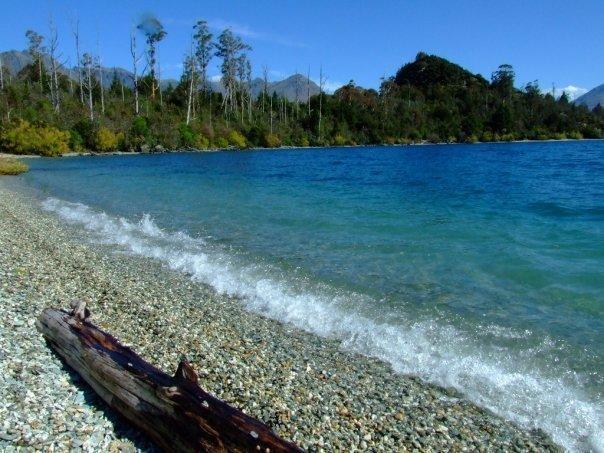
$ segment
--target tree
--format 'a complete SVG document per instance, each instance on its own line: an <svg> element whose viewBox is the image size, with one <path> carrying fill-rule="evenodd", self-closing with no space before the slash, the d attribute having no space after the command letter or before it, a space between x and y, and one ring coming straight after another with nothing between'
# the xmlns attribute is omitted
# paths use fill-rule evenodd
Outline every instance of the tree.
<svg viewBox="0 0 604 453"><path fill-rule="evenodd" d="M97 64L98 77L100 89L101 111L101 115L105 116L105 101L104 90L103 73L102 62L100 54L100 46L98 34L97 35L97 54L98 54L96 62Z"/></svg>
<svg viewBox="0 0 604 453"><path fill-rule="evenodd" d="M226 29L219 35L218 40L215 46L216 50L215 55L222 59L221 69L222 77L221 81L223 85L225 92L223 99L223 107L225 116L236 109L237 82L238 58L243 51L247 50L251 50L251 47L243 42L240 38L234 35L230 29Z"/></svg>
<svg viewBox="0 0 604 453"><path fill-rule="evenodd" d="M133 70L133 74L132 76L133 80L134 102L134 110L136 115L139 115L139 91L138 68L138 64L141 58L141 57L137 55L136 42L136 35L133 29L130 38L130 52L132 60Z"/></svg>
<svg viewBox="0 0 604 453"><path fill-rule="evenodd" d="M192 46L191 42L191 51L190 55L186 58L184 64L184 72L185 76L188 80L189 85L188 90L187 108L186 121L186 125L190 124L193 99L193 94L195 83L196 75L195 71L196 67L196 63L193 57Z"/></svg>
<svg viewBox="0 0 604 453"><path fill-rule="evenodd" d="M212 51L214 47L212 40L213 36L210 32L206 21L203 20L199 20L194 27L195 52L194 52L198 69L199 70L202 92L205 94L207 90L207 68L212 58Z"/></svg>
<svg viewBox="0 0 604 453"><path fill-rule="evenodd" d="M42 85L43 81L42 72L42 68L43 64L42 59L42 53L44 52L44 48L42 45L44 39L43 36L32 30L27 30L25 34L28 40L28 48L27 50L32 59L34 64L38 67L38 78L40 90L42 93Z"/></svg>
<svg viewBox="0 0 604 453"><path fill-rule="evenodd" d="M0 54L0 90L4 90L4 71L3 62Z"/></svg>
<svg viewBox="0 0 604 453"><path fill-rule="evenodd" d="M49 85L52 105L56 113L60 110L60 95L58 75L58 70L59 66L58 59L60 57L57 53L58 45L58 33L51 16L49 26L50 31L48 39L49 47L48 46L50 62L50 76Z"/></svg>
<svg viewBox="0 0 604 453"><path fill-rule="evenodd" d="M146 16L138 26L138 29L142 31L146 38L147 48L147 62L151 78L151 97L154 101L156 94L156 92L159 87L157 79L157 48L160 41L164 39L167 34L163 26L158 19L152 16Z"/></svg>
<svg viewBox="0 0 604 453"><path fill-rule="evenodd" d="M86 75L85 85L88 96L88 100L89 116L91 121L95 120L94 119L93 100L93 83L92 70L94 63L94 59L90 53L84 53L82 57L81 65Z"/></svg>
<svg viewBox="0 0 604 453"><path fill-rule="evenodd" d="M81 60L80 53L80 49L79 26L79 21L76 21L73 30L74 37L75 41L76 51L77 64L79 65ZM81 68L78 68L78 76L79 92L81 104L84 105L84 100L83 81L82 72Z"/></svg>
<svg viewBox="0 0 604 453"><path fill-rule="evenodd" d="M491 85L500 92L501 95L509 98L513 90L514 86L515 77L515 73L511 65L507 64L503 64L498 67L497 71L493 72L491 79Z"/></svg>

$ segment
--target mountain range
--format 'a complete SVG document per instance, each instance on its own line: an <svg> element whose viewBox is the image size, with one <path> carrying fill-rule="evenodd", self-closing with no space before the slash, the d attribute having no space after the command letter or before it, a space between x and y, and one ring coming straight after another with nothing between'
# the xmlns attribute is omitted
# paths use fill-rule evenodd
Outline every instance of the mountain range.
<svg viewBox="0 0 604 453"><path fill-rule="evenodd" d="M604 107L604 84L603 84L596 87L579 97L574 101L577 104L582 104L586 106L590 109L594 108L599 104Z"/></svg>
<svg viewBox="0 0 604 453"><path fill-rule="evenodd" d="M305 102L307 98L309 88L311 97L319 93L319 86L311 80L309 81L305 75L295 74L282 80L267 82L267 90L269 94L276 93L279 97L284 97L291 101L297 100ZM13 77L34 60L28 53L23 51L12 50L10 51L0 52L0 56L3 66ZM133 87L133 72L120 67L101 67L103 84L107 89L115 78L127 87ZM254 78L251 83L252 96L256 97L264 90L264 81L260 78ZM210 80L209 85L211 90L215 92L223 92L224 89L220 81ZM159 84L164 88L178 85L178 79L162 79ZM75 79L77 72L77 67L69 68L62 67L60 72ZM50 59L49 55L43 55L45 65L49 65ZM98 71L95 71L95 77L99 80Z"/></svg>

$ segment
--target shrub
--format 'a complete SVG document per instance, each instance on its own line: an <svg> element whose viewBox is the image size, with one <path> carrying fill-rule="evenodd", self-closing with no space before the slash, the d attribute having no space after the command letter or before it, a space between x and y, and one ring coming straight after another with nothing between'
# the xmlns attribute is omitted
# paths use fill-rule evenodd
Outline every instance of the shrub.
<svg viewBox="0 0 604 453"><path fill-rule="evenodd" d="M96 148L97 136L97 124L89 119L83 119L74 124L72 129L78 133L82 140L82 144L85 149L92 150Z"/></svg>
<svg viewBox="0 0 604 453"><path fill-rule="evenodd" d="M232 130L228 135L228 143L233 146L240 149L247 147L247 143L245 138L242 134L235 130Z"/></svg>
<svg viewBox="0 0 604 453"><path fill-rule="evenodd" d="M194 146L198 149L208 149L210 144L208 138L201 134L196 137Z"/></svg>
<svg viewBox="0 0 604 453"><path fill-rule="evenodd" d="M265 135L264 141L264 145L269 148L273 148L281 146L281 141L278 135L269 133Z"/></svg>
<svg viewBox="0 0 604 453"><path fill-rule="evenodd" d="M309 147L310 145L310 143L308 137L304 136L299 140L299 146L304 147Z"/></svg>
<svg viewBox="0 0 604 453"><path fill-rule="evenodd" d="M148 122L146 118L140 116L136 116L132 122L131 133L134 137L142 138L143 143L147 139L150 133Z"/></svg>
<svg viewBox="0 0 604 453"><path fill-rule="evenodd" d="M337 146L342 146L350 144L350 142L344 135L340 134L336 134L333 140L334 145ZM395 144L395 140L396 139L392 138L392 143L390 144Z"/></svg>
<svg viewBox="0 0 604 453"><path fill-rule="evenodd" d="M583 138L582 134L580 132L576 131L572 132L571 131L568 135L569 138L575 140L579 140Z"/></svg>
<svg viewBox="0 0 604 453"><path fill-rule="evenodd" d="M49 126L41 126L33 125L26 121L20 121L18 124L4 131L1 139L0 146L10 153L21 154L37 154L45 156L56 156L69 151L69 141L70 137L69 133Z"/></svg>
<svg viewBox="0 0 604 453"><path fill-rule="evenodd" d="M481 142L492 142L494 139L493 133L492 132L487 130L483 132L481 138Z"/></svg>
<svg viewBox="0 0 604 453"><path fill-rule="evenodd" d="M226 138L222 137L218 137L214 142L215 147L218 148L226 148L230 145L229 144Z"/></svg>
<svg viewBox="0 0 604 453"><path fill-rule="evenodd" d="M27 172L29 168L26 164L19 160L11 158L0 158L0 175L16 175L25 172Z"/></svg>
<svg viewBox="0 0 604 453"><path fill-rule="evenodd" d="M194 133L190 126L185 123L178 124L179 141L179 145L183 147L193 147L196 142L196 138Z"/></svg>
<svg viewBox="0 0 604 453"><path fill-rule="evenodd" d="M72 151L79 152L83 151L84 147L83 145L84 143L82 138L80 134L75 130L70 130L69 132L70 136L69 141L69 147Z"/></svg>
<svg viewBox="0 0 604 453"><path fill-rule="evenodd" d="M118 136L112 131L105 127L100 127L96 134L96 144L95 149L102 152L106 152L113 151L117 149L118 141Z"/></svg>

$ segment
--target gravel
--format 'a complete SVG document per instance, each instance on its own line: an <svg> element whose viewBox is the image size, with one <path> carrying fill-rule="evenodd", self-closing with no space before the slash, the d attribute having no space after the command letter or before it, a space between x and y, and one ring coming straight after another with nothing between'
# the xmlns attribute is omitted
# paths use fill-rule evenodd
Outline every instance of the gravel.
<svg viewBox="0 0 604 453"><path fill-rule="evenodd" d="M310 451L444 451L560 451L542 431L527 431L471 403L455 391L430 385L415 377L397 374L383 362L342 351L336 341L320 338L244 310L240 300L222 295L153 260L133 256L90 242L84 232L65 225L50 214L41 211L36 201L23 194L14 192L0 184L0 451L16 451L21 448L54 451L153 451L153 445L104 404L81 379L53 354L35 328L35 319L45 307L67 307L74 298L85 300L92 313L91 320L155 365L172 374L181 356L185 354L199 374L201 387L271 426L278 434Z"/></svg>

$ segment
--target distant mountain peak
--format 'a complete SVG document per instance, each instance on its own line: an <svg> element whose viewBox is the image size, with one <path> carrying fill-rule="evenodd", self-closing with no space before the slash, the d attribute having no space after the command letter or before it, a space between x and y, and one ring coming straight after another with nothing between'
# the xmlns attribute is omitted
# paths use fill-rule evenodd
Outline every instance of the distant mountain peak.
<svg viewBox="0 0 604 453"><path fill-rule="evenodd" d="M579 97L573 102L578 105L583 105L587 106L590 110L594 108L599 104L604 107L604 84L603 84L596 87Z"/></svg>
<svg viewBox="0 0 604 453"><path fill-rule="evenodd" d="M296 92L298 101L306 102L310 87L310 95L313 96L319 93L319 86L311 80L308 87L306 76L296 73L281 80L268 82L267 90L269 94L275 93L281 97L285 97L291 101L296 100ZM11 50L0 53L3 65L11 75L15 76L24 68L33 62L31 56L25 51ZM133 84L133 75L131 71L120 67L102 67L103 81L103 85L107 88L110 86L115 78L126 86L132 88ZM264 89L264 80L258 77L252 80L251 86L252 96L257 97ZM209 85L211 90L217 92L223 92L223 88L220 81L210 81ZM162 79L160 84L165 90L169 85L176 86L179 82L175 79ZM63 73L71 77L75 77L77 67L71 68L64 68ZM96 70L94 76L98 78ZM45 55L45 59L50 58Z"/></svg>

